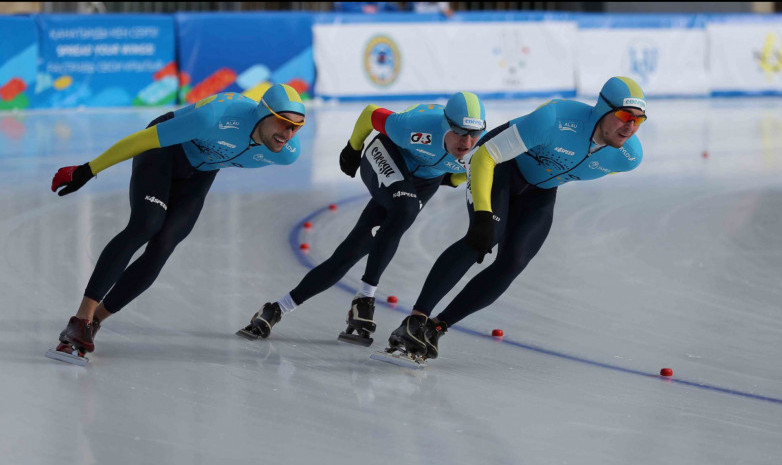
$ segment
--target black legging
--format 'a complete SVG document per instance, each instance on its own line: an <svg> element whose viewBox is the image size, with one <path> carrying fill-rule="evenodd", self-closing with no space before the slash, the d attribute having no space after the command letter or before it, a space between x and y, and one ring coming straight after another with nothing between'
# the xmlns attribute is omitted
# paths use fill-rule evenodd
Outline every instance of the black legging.
<svg viewBox="0 0 782 465"><path fill-rule="evenodd" d="M436 318L451 326L472 313L488 306L500 297L542 247L551 227L556 196L556 189L541 189L527 184L520 173L515 162L511 161L496 166L491 196L493 212L501 220L495 223L495 236L499 244L495 261L475 276ZM436 261L425 282L414 309L430 315L434 307L456 284L477 260L477 252L462 238L444 251ZM473 203L467 203L471 222L473 217Z"/></svg>
<svg viewBox="0 0 782 465"><path fill-rule="evenodd" d="M415 177L409 173L397 148L384 136L379 136L366 147L368 152L377 141L381 140L404 178L388 186L379 184L377 175L368 162L366 152L361 161L361 176L372 197L362 213L353 229L328 259L310 271L290 293L293 300L298 305L334 285L364 256L369 255L362 281L373 286L378 285L381 276L393 257L404 233L413 223L420 211L437 190L443 176L427 179ZM377 225L379 228L373 237L372 231Z"/></svg>
<svg viewBox="0 0 782 465"><path fill-rule="evenodd" d="M175 248L190 232L195 224L217 171L204 172L195 170L187 160L180 144L148 151L134 157L129 192L131 211L128 225L107 244L100 256L84 293L86 297L102 302L110 313L117 312L148 288L154 282L163 266ZM129 261L137 250L146 242L147 247L141 256L128 267ZM149 127L173 117L173 113L168 113L151 122Z"/></svg>

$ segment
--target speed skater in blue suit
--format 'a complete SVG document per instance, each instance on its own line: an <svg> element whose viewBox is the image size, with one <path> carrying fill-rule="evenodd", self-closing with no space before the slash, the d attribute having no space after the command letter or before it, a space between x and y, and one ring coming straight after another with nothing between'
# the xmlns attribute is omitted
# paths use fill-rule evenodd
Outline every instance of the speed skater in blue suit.
<svg viewBox="0 0 782 465"><path fill-rule="evenodd" d="M558 99L549 101L531 113L512 120L490 131L480 142L470 161L467 202L470 224L466 235L444 251L433 265L411 313L389 337L389 346L413 357L433 359L438 356L438 341L448 328L469 315L490 305L501 296L541 248L550 230L558 187L568 182L596 179L612 173L631 171L640 165L643 156L641 144L635 133L646 119L646 98L639 85L627 77L612 77L604 85L594 106L574 101ZM482 263L485 255L490 253L495 244L499 244L495 261L476 275L436 317L430 318L433 309L475 263Z"/></svg>
<svg viewBox="0 0 782 465"><path fill-rule="evenodd" d="M330 257L306 274L299 284L276 302L268 302L252 317L249 325L236 334L251 339L269 337L272 328L287 313L292 311L307 300L336 284L358 261L367 256L361 287L353 298L347 317L348 328L338 337L342 341L366 345L371 344L370 334L375 331L374 312L374 298L381 276L396 252L401 239L440 185L456 186L466 181L465 157L474 147L486 128L485 109L479 98L471 92L458 92L449 98L445 106L434 104L417 104L399 113L369 104L357 119L353 132L339 159L341 170L353 178L360 169L360 176L371 196L356 224ZM374 130L378 133L365 147L364 142Z"/></svg>
<svg viewBox="0 0 782 465"><path fill-rule="evenodd" d="M148 288L155 280L174 249L192 230L201 211L207 194L218 171L226 167L254 168L292 164L300 156L300 145L296 133L304 124L305 108L298 93L289 85L275 84L266 91L259 102L237 93L220 93L156 118L147 127L120 140L95 159L82 165L62 168L54 175L51 188L61 196L75 192L100 172L122 161L133 158L130 185L130 218L126 227L107 244L98 259L77 312L60 335L60 343L53 355L73 355L54 358L79 364L79 357L94 350L94 337L104 320L121 309ZM129 263L136 251L146 243L145 251L133 262Z"/></svg>

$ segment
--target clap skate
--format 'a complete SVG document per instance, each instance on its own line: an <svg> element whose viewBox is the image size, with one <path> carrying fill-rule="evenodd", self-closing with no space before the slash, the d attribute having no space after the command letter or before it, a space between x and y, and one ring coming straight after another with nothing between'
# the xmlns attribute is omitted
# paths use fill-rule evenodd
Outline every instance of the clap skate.
<svg viewBox="0 0 782 465"><path fill-rule="evenodd" d="M45 357L74 364L81 366L86 366L89 360L84 353L94 351L94 335L100 327L99 321L95 320L91 323L87 320L82 320L75 316L70 319L68 324L59 336L60 342L58 346L54 349L50 349L46 352Z"/></svg>
<svg viewBox="0 0 782 465"><path fill-rule="evenodd" d="M370 355L371 359L388 362L400 366L410 368L425 368L427 365L426 361L427 347L425 340L424 334L428 318L424 315L410 315L404 319L400 327L393 331L389 339L389 345L386 349L375 352Z"/></svg>
<svg viewBox="0 0 782 465"><path fill-rule="evenodd" d="M338 339L340 341L369 347L373 342L371 335L376 330L376 324L373 320L374 308L374 298L370 297L361 297L353 300L346 321L347 325L347 329L339 334ZM352 334L355 330L356 334Z"/></svg>
<svg viewBox="0 0 782 465"><path fill-rule="evenodd" d="M55 349L49 348L45 355L48 358L65 362L81 366L86 366L90 360L85 355L85 353L69 343L61 342Z"/></svg>
<svg viewBox="0 0 782 465"><path fill-rule="evenodd" d="M249 325L242 329L238 330L235 334L249 340L256 340L260 338L267 338L270 334L272 327L281 320L282 312L278 302L264 304L262 310L254 314Z"/></svg>
<svg viewBox="0 0 782 465"><path fill-rule="evenodd" d="M393 347L389 347L375 352L370 355L371 359L382 361L403 367L417 369L421 369L427 367L427 363L422 355L416 355L409 353L401 347L391 348Z"/></svg>

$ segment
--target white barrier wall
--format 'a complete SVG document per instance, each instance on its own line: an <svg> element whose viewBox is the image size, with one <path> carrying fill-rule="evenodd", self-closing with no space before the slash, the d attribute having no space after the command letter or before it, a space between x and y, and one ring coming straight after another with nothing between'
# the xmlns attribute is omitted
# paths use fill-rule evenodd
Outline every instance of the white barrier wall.
<svg viewBox="0 0 782 465"><path fill-rule="evenodd" d="M619 28L615 29L594 29L578 30L575 56L578 72L576 82L577 93L581 95L596 95L609 77L618 75L630 77L638 82L648 96L705 96L709 94L709 78L707 72L707 56L706 37L702 29L684 28L644 28L632 29Z"/></svg>
<svg viewBox="0 0 782 465"><path fill-rule="evenodd" d="M457 91L468 90L482 94L511 94L515 96L560 93L572 93L575 86L574 42L577 28L574 21L527 22L320 24L313 25L314 57L318 72L316 86L319 95L328 98L362 97L379 95L402 97L449 94Z"/></svg>
<svg viewBox="0 0 782 465"><path fill-rule="evenodd" d="M341 99L442 97L459 90L471 90L483 97L574 96L595 96L610 76L628 76L637 81L649 96L684 97L717 95L782 94L782 15L656 14L542 14L510 12L500 13L456 14L448 21L424 20L411 15L374 20L368 17L324 17L313 26L314 58L317 70L316 91L318 96Z"/></svg>
<svg viewBox="0 0 782 465"><path fill-rule="evenodd" d="M756 93L761 94L782 92L782 20L749 23L715 23L706 25L706 34L710 47L709 60L710 66L711 90L715 95Z"/></svg>

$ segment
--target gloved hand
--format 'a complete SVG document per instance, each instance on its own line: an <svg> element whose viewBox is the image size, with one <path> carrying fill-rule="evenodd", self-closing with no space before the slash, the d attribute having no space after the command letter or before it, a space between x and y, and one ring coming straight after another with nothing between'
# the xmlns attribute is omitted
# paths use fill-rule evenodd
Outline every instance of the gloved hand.
<svg viewBox="0 0 782 465"><path fill-rule="evenodd" d="M487 253L491 253L491 250L494 244L494 222L492 212L484 211L475 211L473 217L472 223L467 233L466 238L467 244L474 248L478 253L477 263L482 263L484 257Z"/></svg>
<svg viewBox="0 0 782 465"><path fill-rule="evenodd" d="M94 175L88 163L78 166L72 166L60 168L53 178L51 188L52 192L56 192L59 187L66 186L58 192L58 196L64 196L77 190L89 181Z"/></svg>
<svg viewBox="0 0 782 465"><path fill-rule="evenodd" d="M354 177L360 165L361 155L362 151L353 149L349 141L344 149L341 151L339 161L341 170L350 177Z"/></svg>

